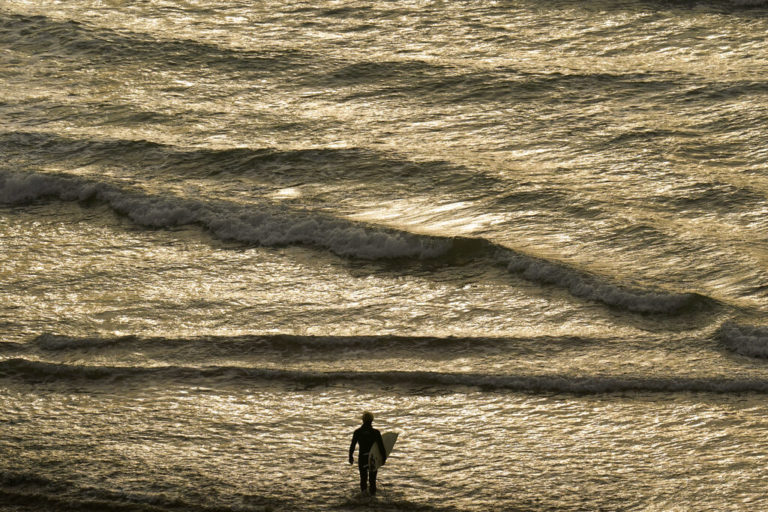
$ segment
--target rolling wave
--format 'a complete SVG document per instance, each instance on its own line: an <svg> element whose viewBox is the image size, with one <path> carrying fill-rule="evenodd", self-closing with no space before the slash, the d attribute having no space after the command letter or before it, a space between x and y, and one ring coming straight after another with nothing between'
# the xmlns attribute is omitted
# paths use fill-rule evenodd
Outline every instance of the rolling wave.
<svg viewBox="0 0 768 512"><path fill-rule="evenodd" d="M369 260L405 259L436 260L449 264L465 264L468 260L486 258L494 264L506 265L507 270L533 282L561 287L577 297L636 313L678 314L713 306L717 301L695 293L674 293L620 285L563 264L525 255L483 239L422 235L304 211L296 211L268 204L244 205L221 201L217 202L153 195L83 178L55 174L0 171L0 204L23 205L46 199L102 203L141 226L153 228L167 228L185 225L198 225L220 240L267 246L302 245L325 249L339 256Z"/></svg>
<svg viewBox="0 0 768 512"><path fill-rule="evenodd" d="M565 266L528 256L514 254L509 257L508 270L519 273L525 278L538 283L556 285L567 290L574 296L585 299L602 302L613 307L639 313L679 313L713 305L715 300L695 293L685 293L677 294L639 289L633 289L602 281L596 277Z"/></svg>
<svg viewBox="0 0 768 512"><path fill-rule="evenodd" d="M696 377L678 376L661 377L551 374L509 375L489 375L473 373L456 373L417 371L306 371L230 366L210 366L198 367L176 366L146 367L88 366L37 361L14 357L0 362L0 377L32 384L47 383L68 383L104 385L130 382L135 383L204 382L219 385L289 385L306 387L325 386L370 386L417 391L425 389L451 389L478 388L485 391L537 393L592 394L623 393L753 393L768 394L768 380L756 378Z"/></svg>

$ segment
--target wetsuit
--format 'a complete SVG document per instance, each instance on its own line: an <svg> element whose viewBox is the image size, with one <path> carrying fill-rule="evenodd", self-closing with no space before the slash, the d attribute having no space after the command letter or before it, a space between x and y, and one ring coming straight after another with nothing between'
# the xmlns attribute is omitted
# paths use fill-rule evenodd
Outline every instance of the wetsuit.
<svg viewBox="0 0 768 512"><path fill-rule="evenodd" d="M354 432L349 451L350 464L353 462L353 456L356 444L359 444L359 449L358 464L360 475L360 483L361 491L365 492L368 488L372 496L376 493L376 482L377 470L369 471L369 455L374 443L377 443L382 454L382 465L386 459L386 452L380 431L372 427L372 423L365 423Z"/></svg>

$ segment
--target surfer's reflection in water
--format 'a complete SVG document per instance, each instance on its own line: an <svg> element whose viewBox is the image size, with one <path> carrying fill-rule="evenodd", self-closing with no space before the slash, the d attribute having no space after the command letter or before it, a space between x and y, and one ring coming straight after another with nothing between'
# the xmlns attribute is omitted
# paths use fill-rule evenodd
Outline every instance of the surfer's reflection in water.
<svg viewBox="0 0 768 512"><path fill-rule="evenodd" d="M360 475L360 485L362 494L368 491L371 496L376 495L376 487L377 467L369 465L369 456L374 443L378 444L380 452L382 455L382 465L386 459L386 452L380 431L374 428L372 424L374 417L372 413L368 412L364 412L362 416L363 425L355 430L352 439L349 451L349 463L354 464L354 452L356 444L359 444L359 449L358 464Z"/></svg>

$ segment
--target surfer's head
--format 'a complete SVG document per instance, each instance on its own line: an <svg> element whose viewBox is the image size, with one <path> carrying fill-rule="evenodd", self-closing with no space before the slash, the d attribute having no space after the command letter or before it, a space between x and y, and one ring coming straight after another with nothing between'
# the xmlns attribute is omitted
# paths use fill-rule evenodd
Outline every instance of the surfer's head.
<svg viewBox="0 0 768 512"><path fill-rule="evenodd" d="M364 424L370 424L373 422L374 416L371 412L365 411L362 416L362 420Z"/></svg>

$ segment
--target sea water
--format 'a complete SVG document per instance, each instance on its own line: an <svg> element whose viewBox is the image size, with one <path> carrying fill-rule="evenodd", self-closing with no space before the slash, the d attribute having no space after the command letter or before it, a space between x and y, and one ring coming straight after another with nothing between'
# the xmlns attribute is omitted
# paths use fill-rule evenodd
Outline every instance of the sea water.
<svg viewBox="0 0 768 512"><path fill-rule="evenodd" d="M2 0L0 15L0 509L12 511L505 510L765 511L768 420L768 7L758 1L528 0L502 1L236 1ZM380 494L373 502L358 493L357 468L346 461L349 442L364 410L374 411L376 428L401 433L394 452L379 473Z"/></svg>

